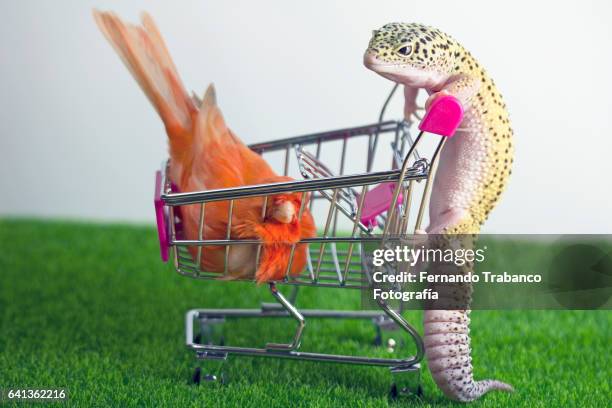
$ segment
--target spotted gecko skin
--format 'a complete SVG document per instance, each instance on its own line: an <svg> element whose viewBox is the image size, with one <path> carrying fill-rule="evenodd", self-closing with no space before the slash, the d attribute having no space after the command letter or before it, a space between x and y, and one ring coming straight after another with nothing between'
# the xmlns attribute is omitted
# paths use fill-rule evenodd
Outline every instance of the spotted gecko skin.
<svg viewBox="0 0 612 408"><path fill-rule="evenodd" d="M455 136L447 141L441 154L430 201L430 223L426 231L429 234L478 234L482 225L499 199L510 175L513 158L512 131L506 106L492 79L470 53L453 38L437 29L420 24L389 23L374 32L364 56L365 66L384 77L404 85L405 106L403 112L408 119L417 111L416 99L419 88L430 93L429 102L441 94L450 94L458 98L464 109L464 119ZM473 381L469 329L469 308L472 290L471 285L457 285L451 290L442 290L440 295L463 304L461 310L426 310L424 318L424 340L429 369L437 385L449 398L465 402L474 400L493 389L512 391L510 385L495 380ZM472 273L471 265L465 265L463 273Z"/></svg>

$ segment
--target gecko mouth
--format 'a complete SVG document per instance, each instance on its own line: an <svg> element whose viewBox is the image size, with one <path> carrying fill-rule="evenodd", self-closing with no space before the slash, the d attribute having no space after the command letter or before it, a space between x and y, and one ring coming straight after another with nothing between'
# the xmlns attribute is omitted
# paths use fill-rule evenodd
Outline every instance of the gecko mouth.
<svg viewBox="0 0 612 408"><path fill-rule="evenodd" d="M379 73L383 73L392 71L406 65L401 63L395 62L389 62L381 61L374 53L366 52L363 59L363 63L367 68Z"/></svg>
<svg viewBox="0 0 612 408"><path fill-rule="evenodd" d="M401 68L401 64L393 63L387 63L375 62L369 61L364 58L364 65L369 69L378 73L390 73L399 68Z"/></svg>
<svg viewBox="0 0 612 408"><path fill-rule="evenodd" d="M396 66L399 64L394 64L390 63L386 64L380 63L376 63L378 64L367 64L366 66L370 68L382 68Z"/></svg>

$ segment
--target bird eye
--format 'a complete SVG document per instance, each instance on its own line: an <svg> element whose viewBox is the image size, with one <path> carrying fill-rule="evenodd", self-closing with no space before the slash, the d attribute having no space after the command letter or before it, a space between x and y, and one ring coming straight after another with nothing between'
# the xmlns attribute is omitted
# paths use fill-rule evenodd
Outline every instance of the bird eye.
<svg viewBox="0 0 612 408"><path fill-rule="evenodd" d="M403 46L397 50L397 53L404 56L409 56L412 52L412 46L410 45L405 45Z"/></svg>

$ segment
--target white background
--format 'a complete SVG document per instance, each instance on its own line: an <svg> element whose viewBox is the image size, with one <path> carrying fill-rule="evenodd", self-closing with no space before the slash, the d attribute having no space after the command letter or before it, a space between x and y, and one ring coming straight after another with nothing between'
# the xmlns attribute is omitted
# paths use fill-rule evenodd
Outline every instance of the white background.
<svg viewBox="0 0 612 408"><path fill-rule="evenodd" d="M612 167L611 73L612 14L609 1L401 1L216 2L200 1L187 2L33 1L3 1L0 5L0 156L0 214L139 222L152 222L152 175L166 155L164 128L147 100L92 21L91 8L112 9L128 20L137 21L140 10L148 10L160 26L186 86L201 93L209 82L215 81L221 106L229 124L247 143L373 122L391 83L362 67L362 56L372 30L390 21L414 21L436 26L460 40L485 65L506 98L516 135L516 160L510 186L484 229L491 233L612 233L610 178ZM396 102L392 110L398 117L402 107Z"/></svg>

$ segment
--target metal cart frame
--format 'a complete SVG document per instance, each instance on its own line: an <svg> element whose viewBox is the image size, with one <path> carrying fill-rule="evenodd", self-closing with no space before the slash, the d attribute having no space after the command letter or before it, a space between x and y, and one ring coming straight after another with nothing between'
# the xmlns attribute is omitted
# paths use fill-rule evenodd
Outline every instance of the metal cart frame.
<svg viewBox="0 0 612 408"><path fill-rule="evenodd" d="M200 270L201 248L207 245L225 245L226 262L233 245L258 245L257 262L261 248L260 241L253 239L234 239L230 233L232 213L235 200L257 196L264 197L263 215L268 196L284 192L310 193L310 200L302 200L300 216L306 205L312 206L315 201L328 202L329 208L319 236L299 241L309 245L307 271L298 276L289 276L295 243L292 247L285 280L268 283L270 292L277 304L263 303L259 309L193 309L186 312L185 325L186 345L202 363L223 362L230 356L255 356L388 367L395 377L392 394L411 393L421 395L420 362L425 354L422 338L401 313L382 300L376 300L380 311L300 310L295 306L299 286L363 289L371 287L372 268L364 245L389 246L394 237L405 236L409 229L416 231L421 226L439 155L446 139L442 137L429 160L420 156L416 149L424 133L423 125L416 139L411 138L411 121L382 121L385 111L397 85L386 100L377 123L367 125L255 144L248 146L259 154L284 150L284 174L288 175L292 150L295 154L304 180L193 192L174 192L170 181L163 174L158 193L166 212L170 248L175 269L180 275L198 279L219 279L219 274ZM416 349L416 354L400 358L382 358L299 351L307 318L336 319L365 319L374 322L377 344L382 344L385 332L403 330ZM243 318L280 318L294 318L297 325L293 338L287 343L268 343L263 347L243 347L224 345L221 328L226 319ZM388 210L378 216L375 224L363 224L361 217L365 199L371 186L382 183L393 183L393 194ZM203 223L207 203L226 199L229 203L227 235L225 239L208 239L204 236ZM360 174L344 175L348 142L360 138L367 138L366 172ZM185 205L200 205L200 232L197 240L188 240L181 236L179 213L177 209ZM319 159L322 150L329 142L342 142L339 175L334 175ZM371 172L377 151L384 137L391 138L391 170ZM193 376L195 382L224 380L219 373L205 373L198 367ZM339 216L349 218L353 231L348 235L340 233L337 228ZM278 289L279 284L293 286L290 297L285 297ZM415 183L425 182L421 198L415 196ZM199 248L195 260L187 250L190 245ZM410 216L410 211L418 201L418 211L413 222ZM384 273L397 273L397 267L387 265Z"/></svg>

